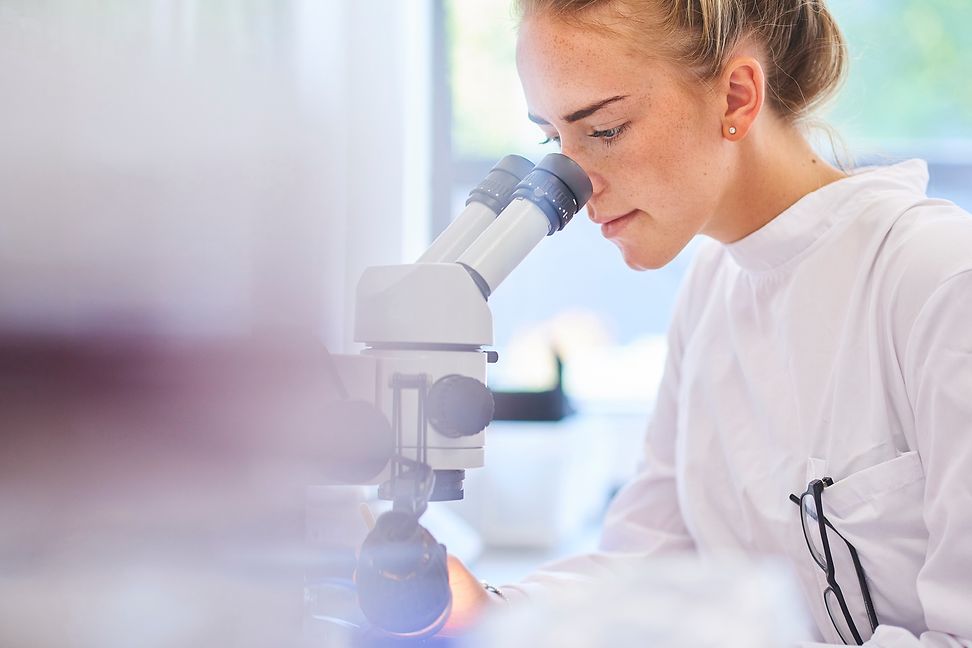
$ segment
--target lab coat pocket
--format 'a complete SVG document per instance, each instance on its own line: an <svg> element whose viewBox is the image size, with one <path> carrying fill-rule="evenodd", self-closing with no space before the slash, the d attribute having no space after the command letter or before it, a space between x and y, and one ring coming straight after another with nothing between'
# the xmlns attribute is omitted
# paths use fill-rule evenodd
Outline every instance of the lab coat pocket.
<svg viewBox="0 0 972 648"><path fill-rule="evenodd" d="M888 493L906 488L917 482L923 483L924 475L918 452L910 451L890 460L872 466L838 479L837 475L830 475L836 482L825 491L827 499L825 505L836 512L849 514L857 507L868 502L882 501Z"/></svg>
<svg viewBox="0 0 972 648"><path fill-rule="evenodd" d="M832 475L836 482L822 492L823 511L835 529L856 548L863 567L879 621L907 628L917 634L924 630L924 617L916 591L916 579L925 557L928 536L923 517L924 474L918 453L913 451L843 477ZM842 541L835 537L831 543L834 554L837 578L850 602L864 606L849 551Z"/></svg>

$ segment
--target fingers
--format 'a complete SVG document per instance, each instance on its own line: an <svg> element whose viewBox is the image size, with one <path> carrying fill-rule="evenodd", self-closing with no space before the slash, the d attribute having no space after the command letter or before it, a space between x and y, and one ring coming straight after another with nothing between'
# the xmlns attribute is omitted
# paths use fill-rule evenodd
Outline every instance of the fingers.
<svg viewBox="0 0 972 648"><path fill-rule="evenodd" d="M450 615L439 634L448 637L454 637L460 635L476 623L490 602L490 596L479 581L458 558L449 554L447 561L450 588L452 595L452 607Z"/></svg>

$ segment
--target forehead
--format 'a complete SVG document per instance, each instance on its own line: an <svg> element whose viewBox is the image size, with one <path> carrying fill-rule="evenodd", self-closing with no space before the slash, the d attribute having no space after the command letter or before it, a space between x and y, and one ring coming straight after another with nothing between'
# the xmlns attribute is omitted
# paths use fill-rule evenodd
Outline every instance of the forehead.
<svg viewBox="0 0 972 648"><path fill-rule="evenodd" d="M658 62L636 51L619 36L542 17L533 17L521 24L517 42L517 67L530 111L549 120L608 97L628 95L638 96L647 94L653 87L665 81Z"/></svg>

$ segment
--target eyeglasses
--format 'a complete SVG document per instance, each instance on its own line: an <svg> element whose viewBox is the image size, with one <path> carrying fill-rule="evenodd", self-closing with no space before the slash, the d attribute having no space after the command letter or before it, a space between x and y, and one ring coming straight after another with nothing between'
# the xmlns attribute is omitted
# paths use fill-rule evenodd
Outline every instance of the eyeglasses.
<svg viewBox="0 0 972 648"><path fill-rule="evenodd" d="M824 591L824 602L832 622L843 642L848 645L863 645L863 640L842 592L835 578L835 568L828 536L828 530L837 536L846 544L852 559L862 594L868 622L872 633L876 630L878 623L862 566L855 548L831 524L823 514L821 495L825 487L834 485L830 477L810 481L807 490L799 497L791 493L789 499L801 507L802 513L801 519L806 542L814 561L825 572L828 586Z"/></svg>

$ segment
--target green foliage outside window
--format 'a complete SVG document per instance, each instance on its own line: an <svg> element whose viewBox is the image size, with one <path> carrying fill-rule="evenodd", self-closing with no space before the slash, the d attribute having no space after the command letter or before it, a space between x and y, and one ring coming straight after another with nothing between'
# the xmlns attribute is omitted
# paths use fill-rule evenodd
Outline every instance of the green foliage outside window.
<svg viewBox="0 0 972 648"><path fill-rule="evenodd" d="M453 107L453 149L458 157L498 158L510 152L523 151L525 145L541 140L540 131L526 119L526 108L515 69L515 24L512 17L510 0L446 0L448 60Z"/></svg>
<svg viewBox="0 0 972 648"><path fill-rule="evenodd" d="M848 40L851 57L850 77L827 117L848 138L884 140L972 139L972 42L967 33L972 21L972 3L967 0L843 0L831 2L832 8Z"/></svg>

